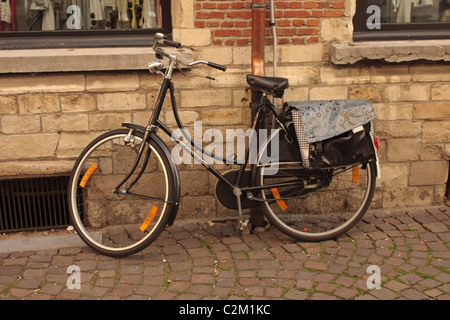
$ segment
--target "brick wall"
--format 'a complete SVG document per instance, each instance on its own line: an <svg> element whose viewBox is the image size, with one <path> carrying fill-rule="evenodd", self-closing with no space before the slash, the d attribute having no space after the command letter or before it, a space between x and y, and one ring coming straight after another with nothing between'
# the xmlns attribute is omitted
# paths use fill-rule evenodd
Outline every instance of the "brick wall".
<svg viewBox="0 0 450 320"><path fill-rule="evenodd" d="M280 44L288 44L301 45L311 43L315 43L320 41L320 18L340 17L344 16L344 1L275 1L275 13L277 29ZM195 0L195 28L210 28L212 35L212 43L216 46L248 46L251 42L251 1L219 1ZM272 40L268 39L267 43L271 44ZM267 15L269 20L270 15L268 10ZM265 31L269 35L269 28Z"/></svg>
<svg viewBox="0 0 450 320"><path fill-rule="evenodd" d="M161 77L149 74L146 70L137 72L61 73L30 75L0 75L0 178L11 177L40 176L70 173L76 158L87 145L95 138L106 131L119 128L122 122L130 121L143 125L147 125L161 82ZM215 83L203 78L187 78L178 73L173 77L178 89L179 114L188 130L195 120L202 120L205 130L211 127L224 131L230 128L246 128L250 125L249 110L246 102L248 98L241 78L236 71L226 74L216 74L221 80ZM179 214L179 218L198 218L216 216L227 216L233 213L218 204L213 196L216 180L200 165L181 164L179 169L182 182L182 201ZM168 99L161 117L166 124L175 130L175 123ZM163 139L172 147L170 138L162 135ZM229 166L219 164L218 169L226 170Z"/></svg>
<svg viewBox="0 0 450 320"><path fill-rule="evenodd" d="M375 131L380 143L379 156L383 178L378 181L373 207L391 207L442 204L448 178L448 152L445 151L450 141L448 128L450 124L450 103L448 94L444 93L450 80L450 65L410 63L411 64L397 65L373 63L354 67L338 68L334 66L321 67L320 86L309 89L310 99L323 99L360 98L368 100L373 103L379 119L375 124Z"/></svg>
<svg viewBox="0 0 450 320"><path fill-rule="evenodd" d="M284 100L313 100L362 98L373 102L379 119L376 123L376 131L380 144L379 154L383 178L378 183L372 208L387 208L442 204L445 194L450 153L450 64L443 62L409 62L394 64L369 61L353 65L337 66L330 62L330 45L334 43L347 43L351 32L352 9L355 0L340 1L277 1L278 29L281 40L279 59L279 76L289 77L291 86L286 92ZM145 71L130 72L83 72L42 74L0 75L0 176L46 175L70 172L75 158L89 141L104 131L120 126L122 121L133 121L145 125L159 87L160 78ZM214 82L203 78L186 78L179 73L175 77L180 115L187 128L196 120L203 120L204 128L247 128L250 124L249 95L244 75L251 72L249 1L173 0L174 38L193 49L195 58L224 64L229 67L226 73L206 68L196 70L217 78ZM196 218L237 215L219 205L214 196L215 178L198 165L180 165L182 184L182 201L179 218ZM271 46L266 46L267 75L272 73ZM167 105L162 119L174 126L174 120ZM224 165L217 168L224 170L229 168ZM268 44L271 38L267 27Z"/></svg>

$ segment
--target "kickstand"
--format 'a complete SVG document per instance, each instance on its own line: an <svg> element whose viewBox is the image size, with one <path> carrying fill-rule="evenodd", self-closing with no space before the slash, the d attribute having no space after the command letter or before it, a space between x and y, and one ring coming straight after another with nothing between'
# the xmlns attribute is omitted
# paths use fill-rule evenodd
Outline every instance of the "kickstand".
<svg viewBox="0 0 450 320"><path fill-rule="evenodd" d="M239 230L242 232L247 226L249 222L249 220L246 220L244 221L241 203L241 198L240 198L242 194L241 190L239 188L235 188L233 191L234 195L236 196L238 208L239 216Z"/></svg>

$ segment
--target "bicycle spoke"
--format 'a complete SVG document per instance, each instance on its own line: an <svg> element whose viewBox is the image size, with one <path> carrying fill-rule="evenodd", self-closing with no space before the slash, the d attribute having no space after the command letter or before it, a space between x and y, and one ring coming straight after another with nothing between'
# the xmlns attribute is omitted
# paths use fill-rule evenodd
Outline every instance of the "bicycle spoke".
<svg viewBox="0 0 450 320"><path fill-rule="evenodd" d="M150 144L146 146L147 150L142 158L136 161L136 151L142 143L142 135L129 136L129 130L116 130L99 137L97 142L85 150L74 169L71 187L71 207L74 223L83 240L96 250L112 256L123 256L140 250L157 237L166 223L170 209L174 205L173 194L171 187L171 173L168 169L167 160L160 151ZM116 189L117 184L122 181L131 183L128 189ZM133 143L124 143L124 138L132 138ZM83 184L75 182L83 180Z"/></svg>
<svg viewBox="0 0 450 320"><path fill-rule="evenodd" d="M287 168L280 168L278 175L264 177L264 169L260 170L259 184L264 187L261 194L266 201L262 203L262 207L270 221L286 233L296 238L307 241L321 239L327 239L343 232L362 217L370 202L374 189L374 169L372 163L366 167L356 170L352 167L337 169L331 171L311 170L297 171ZM292 177L298 177L303 182L298 186L282 187L285 181L292 181ZM270 186L280 186L276 191L278 196L273 195ZM354 174L358 173L357 179Z"/></svg>
<svg viewBox="0 0 450 320"><path fill-rule="evenodd" d="M127 195L131 196L148 200L154 200L167 204L171 204L174 202L168 201L165 200L165 199L153 197L139 194L133 193L128 191L126 194Z"/></svg>

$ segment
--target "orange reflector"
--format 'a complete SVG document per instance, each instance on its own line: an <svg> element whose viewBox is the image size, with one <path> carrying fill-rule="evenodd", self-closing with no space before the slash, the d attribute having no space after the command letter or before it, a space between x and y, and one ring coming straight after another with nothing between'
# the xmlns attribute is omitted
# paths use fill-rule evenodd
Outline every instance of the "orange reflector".
<svg viewBox="0 0 450 320"><path fill-rule="evenodd" d="M359 181L359 170L358 166L354 166L352 169L353 173L353 177L352 182L354 183L358 183Z"/></svg>
<svg viewBox="0 0 450 320"><path fill-rule="evenodd" d="M152 221L155 217L159 207L153 206L150 213L146 219L140 227L141 232L146 232L144 231L148 228Z"/></svg>
<svg viewBox="0 0 450 320"><path fill-rule="evenodd" d="M276 200L277 203L283 212L284 211L287 209L287 206L283 200ZM277 188L272 188L271 190L273 195L275 199L280 199L281 197L279 192Z"/></svg>
<svg viewBox="0 0 450 320"><path fill-rule="evenodd" d="M79 187L85 188L87 183L89 179L96 170L97 170L98 166L94 163L87 171L83 177L82 180L79 185L81 186Z"/></svg>

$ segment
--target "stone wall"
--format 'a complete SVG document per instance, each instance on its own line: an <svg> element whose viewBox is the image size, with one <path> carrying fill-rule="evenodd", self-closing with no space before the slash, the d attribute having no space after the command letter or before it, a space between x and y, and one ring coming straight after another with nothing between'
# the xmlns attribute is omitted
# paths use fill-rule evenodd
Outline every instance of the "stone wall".
<svg viewBox="0 0 450 320"><path fill-rule="evenodd" d="M352 33L351 23L354 1L289 1L277 2L278 25L282 41L279 58L279 76L288 77L291 85L285 94L284 101L363 98L373 102L379 119L376 123L382 178L378 183L373 208L386 208L442 204L445 195L450 151L450 64L439 61L418 61L395 63L366 60L354 64L338 65L331 63L333 44L347 44ZM59 174L70 172L76 157L93 138L110 129L118 128L123 120L146 124L159 87L160 78L145 71L106 72L100 70L96 72L47 73L33 74L0 74L0 177ZM250 124L249 95L244 76L250 72L251 50L248 33L250 22L248 15L250 1L173 0L173 38L192 48L195 59L209 60L229 66L226 73L206 68L197 70L218 79L214 82L203 78L187 78L177 72L175 79L180 116L187 128L197 120L202 120L204 128L247 128ZM215 178L198 165L181 165L182 201L179 217L190 218L225 216L237 214L222 207L214 197ZM272 74L272 48L266 47L267 76ZM175 123L167 102L162 118L172 127ZM232 32L228 34L219 30L242 30L239 34ZM227 170L226 165L219 165L219 170Z"/></svg>

